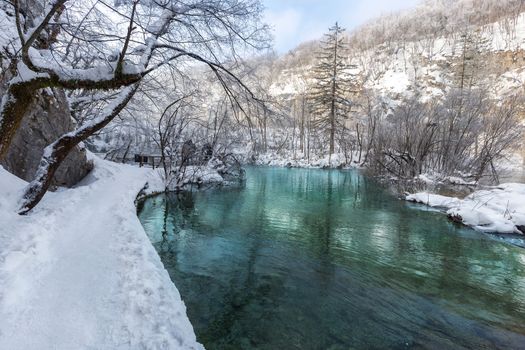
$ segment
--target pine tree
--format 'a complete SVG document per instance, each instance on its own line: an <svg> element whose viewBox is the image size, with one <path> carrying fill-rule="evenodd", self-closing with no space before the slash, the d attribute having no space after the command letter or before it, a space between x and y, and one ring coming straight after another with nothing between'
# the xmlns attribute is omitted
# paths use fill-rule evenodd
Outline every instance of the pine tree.
<svg viewBox="0 0 525 350"><path fill-rule="evenodd" d="M460 91L469 90L476 85L476 82L479 78L479 72L483 65L480 59L481 48L485 43L479 31L468 31L461 35L462 45L461 57L457 65L455 74L456 74L458 82L458 87Z"/></svg>
<svg viewBox="0 0 525 350"><path fill-rule="evenodd" d="M312 109L314 116L314 127L329 134L329 148L330 160L332 155L335 151L335 137L337 128L343 128L352 102L347 98L353 86L353 77L349 72L350 66L347 62L349 56L347 44L345 42L344 32L345 30L336 23L325 36L325 40L321 42L321 46L317 58L318 61L313 70L314 78L315 83L313 87L311 96L312 102Z"/></svg>

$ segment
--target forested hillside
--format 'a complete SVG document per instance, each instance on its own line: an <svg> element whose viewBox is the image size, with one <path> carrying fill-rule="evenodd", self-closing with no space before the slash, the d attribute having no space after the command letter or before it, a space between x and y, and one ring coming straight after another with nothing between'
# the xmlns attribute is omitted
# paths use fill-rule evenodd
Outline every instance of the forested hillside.
<svg viewBox="0 0 525 350"><path fill-rule="evenodd" d="M353 77L353 86L347 97L353 106L346 114L346 125L339 129L338 153L346 154L345 162L352 160L398 177L413 177L427 171L438 172L442 175L471 175L477 180L486 175L488 170L510 159L519 165L523 137L521 133L523 85L525 81L525 18L523 1L480 1L426 1L415 9L379 18L347 34L346 46L347 74ZM316 128L303 132L300 128L314 125L317 117L311 108L311 92L316 83L315 67L319 54L319 42L309 42L270 62L271 80L269 91L285 108L291 119L289 126L296 137L289 137L288 148L295 157L305 154L327 152L326 141ZM281 130L274 130L280 139L284 137ZM310 141L300 140L310 134Z"/></svg>

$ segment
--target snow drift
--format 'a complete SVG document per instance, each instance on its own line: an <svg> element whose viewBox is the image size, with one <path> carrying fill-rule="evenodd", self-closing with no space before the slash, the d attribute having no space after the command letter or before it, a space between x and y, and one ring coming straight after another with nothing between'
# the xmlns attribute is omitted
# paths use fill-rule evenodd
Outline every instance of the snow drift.
<svg viewBox="0 0 525 350"><path fill-rule="evenodd" d="M499 233L514 233L525 234L525 184L511 183L506 183L490 189L476 191L462 200L456 198L437 195L424 192L413 194L406 196L405 200L421 203L433 207L442 208L446 210L447 214L451 219L455 220L482 232Z"/></svg>

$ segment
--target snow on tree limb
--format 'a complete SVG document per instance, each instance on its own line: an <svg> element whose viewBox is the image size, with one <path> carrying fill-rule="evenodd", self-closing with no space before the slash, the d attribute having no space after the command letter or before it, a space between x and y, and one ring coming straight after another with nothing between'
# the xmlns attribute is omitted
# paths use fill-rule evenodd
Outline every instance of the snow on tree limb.
<svg viewBox="0 0 525 350"><path fill-rule="evenodd" d="M126 87L119 94L100 114L97 118L86 123L74 131L67 133L45 148L38 168L34 180L29 183L24 192L19 211L20 214L27 214L41 200L50 184L56 171L62 162L67 156L71 150L94 133L100 130L115 118L124 108L134 95L138 88L138 84Z"/></svg>
<svg viewBox="0 0 525 350"><path fill-rule="evenodd" d="M242 81L223 65L218 57L223 55L222 46L227 47L235 58L234 37L246 42L254 39L257 31L249 28L244 32L245 18L256 18L260 6L258 0L216 2L207 0L200 0L188 5L182 5L176 1L169 1L164 3L134 0L129 2L131 13L129 17L106 4L111 10L127 19L128 25L125 35L109 40L117 42L121 48L114 59L107 55L107 62L89 52L87 58L74 54L84 65L76 63L70 65L69 56L73 40L78 40L78 45L86 43L90 35L98 39L96 30L83 37L79 26L68 32L72 39L65 47L65 54L62 61L58 61L54 55L58 50L43 49L34 45L38 36L37 31L42 32L46 27L58 25L57 19L66 0L58 0L53 2L50 10L27 40L21 37L24 41L21 60L17 64L16 74L9 83L7 96L1 106L0 118L0 157L5 152L27 109L35 92L41 88L56 87L71 90L121 90L117 95L93 120L84 123L77 129L62 136L46 148L34 181L29 184L23 197L20 213L26 214L39 202L47 190L56 171L69 152L81 142L110 123L123 109L134 95L144 77L162 67L169 66L182 56L203 63L211 69L233 103L237 103L242 112L242 107L235 97L235 92L229 85L235 85L252 98L256 97ZM193 41L182 40L176 36L182 31L172 29L172 24L185 25ZM146 14L150 19L155 18L154 23L143 26L147 21L137 18ZM110 35L102 31L101 36ZM61 24L63 31L68 29Z"/></svg>

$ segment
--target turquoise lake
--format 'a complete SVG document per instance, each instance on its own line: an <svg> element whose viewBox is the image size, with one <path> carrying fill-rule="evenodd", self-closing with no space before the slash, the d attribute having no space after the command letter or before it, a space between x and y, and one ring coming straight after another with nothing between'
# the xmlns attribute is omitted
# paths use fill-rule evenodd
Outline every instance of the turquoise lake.
<svg viewBox="0 0 525 350"><path fill-rule="evenodd" d="M376 182L355 171L258 168L248 168L246 184L237 188L224 188L157 196L146 200L139 217L185 303L198 340L209 350L218 349L525 349L525 249L449 222L442 213L398 200Z"/></svg>

